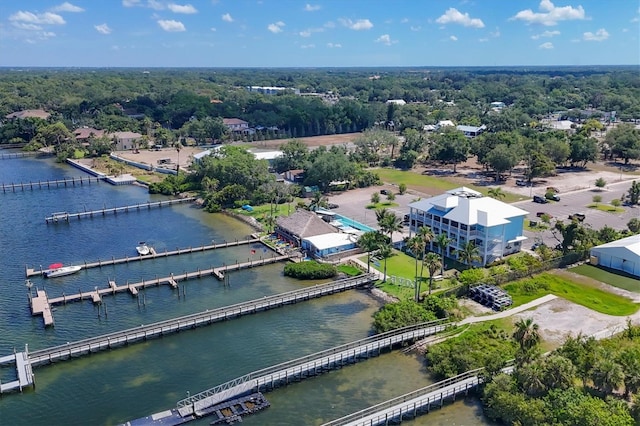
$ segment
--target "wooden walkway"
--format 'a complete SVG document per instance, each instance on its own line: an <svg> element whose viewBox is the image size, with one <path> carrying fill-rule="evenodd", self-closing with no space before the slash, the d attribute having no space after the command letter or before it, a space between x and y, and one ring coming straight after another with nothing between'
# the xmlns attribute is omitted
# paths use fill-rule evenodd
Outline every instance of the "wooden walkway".
<svg viewBox="0 0 640 426"><path fill-rule="evenodd" d="M105 177L97 177L92 176L88 177L77 177L65 179L33 182L14 183L8 184L2 183L1 185L3 193L10 192L15 192L19 190L23 191L27 190L48 189L62 187L71 187L89 185L89 184L104 181Z"/></svg>
<svg viewBox="0 0 640 426"><path fill-rule="evenodd" d="M276 256L253 260L249 262L241 263L180 274L173 274L167 277L159 278L121 285L117 285L115 281L109 281L107 288L103 288L90 291L50 298L47 294L45 290L37 290L36 296L30 298L32 315L43 315L45 326L53 325L53 317L51 313L51 306L56 305L82 301L88 299L95 303L101 303L104 295L114 295L121 292L130 292L133 296L137 296L140 289L153 286L169 285L174 289L178 289L178 282L212 275L223 281L225 272L255 267L275 263L297 257L299 253L293 253L284 255Z"/></svg>
<svg viewBox="0 0 640 426"><path fill-rule="evenodd" d="M0 365L14 364L15 366L17 379L13 381L5 383L0 383L0 394L10 392L18 391L22 392L23 388L30 386L35 386L34 376L30 362L29 362L27 349L25 346L25 352L19 352L0 358Z"/></svg>
<svg viewBox="0 0 640 426"><path fill-rule="evenodd" d="M96 210L73 213L59 212L45 218L46 223L56 223L62 221L69 222L70 219L75 219L90 218L96 216L104 216L108 214L128 213L128 212L133 211L150 210L151 208L167 206L183 203L191 202L195 201L195 197L188 197L183 198L154 202L150 202L139 204L119 207L107 208Z"/></svg>
<svg viewBox="0 0 640 426"><path fill-rule="evenodd" d="M94 262L86 262L80 266L85 269L123 264L166 257L202 252L224 248L244 245L256 243L261 243L261 239L253 237L245 239L219 243L217 244L206 245L173 250L166 250L163 252L157 252L144 256L137 255L132 257L118 258L112 257L111 259L101 260ZM34 276L41 275L49 271L48 269L38 269L26 267L25 272L27 278ZM265 245L265 248L272 250L269 246Z"/></svg>

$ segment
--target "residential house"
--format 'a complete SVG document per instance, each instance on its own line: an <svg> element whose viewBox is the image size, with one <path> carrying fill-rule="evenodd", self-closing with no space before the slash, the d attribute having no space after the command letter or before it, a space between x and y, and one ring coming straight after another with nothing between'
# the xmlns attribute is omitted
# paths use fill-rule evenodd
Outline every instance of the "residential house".
<svg viewBox="0 0 640 426"><path fill-rule="evenodd" d="M436 130L438 130L444 127L451 126L451 127L455 127L455 124L450 120L440 120L436 125Z"/></svg>
<svg viewBox="0 0 640 426"><path fill-rule="evenodd" d="M246 133L249 131L249 127L248 122L238 118L223 118L223 122L226 127L233 133Z"/></svg>
<svg viewBox="0 0 640 426"><path fill-rule="evenodd" d="M143 136L139 133L127 131L121 132L115 132L108 135L114 142L116 151L121 151L134 149L138 144L142 137Z"/></svg>
<svg viewBox="0 0 640 426"><path fill-rule="evenodd" d="M387 100L386 103L387 105L392 104L400 106L406 105L406 101L405 101L402 99L389 99L391 100Z"/></svg>
<svg viewBox="0 0 640 426"><path fill-rule="evenodd" d="M484 125L478 127L478 126L459 125L455 127L460 131L467 137L470 138L474 138L476 137L486 130L486 126Z"/></svg>
<svg viewBox="0 0 640 426"><path fill-rule="evenodd" d="M24 110L11 113L5 116L6 119L17 119L34 118L38 118L46 120L51 116L51 114L41 109L35 110Z"/></svg>
<svg viewBox="0 0 640 426"><path fill-rule="evenodd" d="M105 135L105 131L89 127L83 127L77 129L73 131L74 136L77 141L83 143L88 143L91 138L97 139Z"/></svg>
<svg viewBox="0 0 640 426"><path fill-rule="evenodd" d="M442 233L452 240L450 244L445 250L444 256L459 259L458 252L469 242L474 242L480 253L481 260L477 263L484 266L505 256L520 251L522 246L522 242L527 239L523 234L524 220L528 212L519 208L492 198L483 196L481 193L465 187L461 187L446 192L438 196L417 201L409 205L410 234L416 234L421 226L429 226L436 237ZM434 240L430 244L428 248L433 251L440 252Z"/></svg>
<svg viewBox="0 0 640 426"><path fill-rule="evenodd" d="M302 169L296 169L292 170L289 170L284 173L285 179L291 182L296 183L301 183L304 179L304 170Z"/></svg>
<svg viewBox="0 0 640 426"><path fill-rule="evenodd" d="M280 238L298 247L302 246L303 239L320 235L335 233L337 229L327 223L318 216L314 212L302 209L299 209L289 216L282 216L277 218L274 232Z"/></svg>

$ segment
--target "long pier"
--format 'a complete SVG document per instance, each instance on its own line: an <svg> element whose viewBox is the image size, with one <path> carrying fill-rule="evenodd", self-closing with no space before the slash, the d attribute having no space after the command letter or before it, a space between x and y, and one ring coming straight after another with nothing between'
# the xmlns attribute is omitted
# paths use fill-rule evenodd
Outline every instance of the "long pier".
<svg viewBox="0 0 640 426"><path fill-rule="evenodd" d="M16 192L16 190L20 190L24 191L27 190L48 189L60 187L71 187L88 185L92 183L100 182L105 180L105 177L98 177L90 176L88 177L76 177L58 180L52 180L32 182L26 182L6 184L4 183L0 184L3 193L10 192Z"/></svg>
<svg viewBox="0 0 640 426"><path fill-rule="evenodd" d="M50 156L54 154L50 153L45 153L38 151L29 151L27 152L0 153L0 160L13 159L29 157L46 156ZM6 147L4 143L1 149L20 148L24 145L20 144L17 146L7 146Z"/></svg>
<svg viewBox="0 0 640 426"><path fill-rule="evenodd" d="M208 415L212 406L248 393L268 391L280 386L318 375L337 368L379 355L381 351L402 343L423 338L444 330L452 324L446 319L442 319L391 331L352 342L253 372L177 402L177 408L158 413L146 418L130 421L125 424L131 426L141 424L150 424L175 425Z"/></svg>
<svg viewBox="0 0 640 426"><path fill-rule="evenodd" d="M248 262L240 263L179 274L173 274L169 276L121 285L117 285L115 281L109 281L109 287L89 291L49 298L45 290L38 290L35 296L30 296L32 315L43 315L45 326L53 325L53 318L50 306L77 302L88 299L95 303L101 303L104 295L114 295L121 292L130 292L133 296L137 296L140 289L153 286L168 285L178 290L178 282L212 275L223 281L225 272L261 266L291 259L298 256L298 252L282 255L253 260Z"/></svg>
<svg viewBox="0 0 640 426"><path fill-rule="evenodd" d="M85 262L80 265L83 269L87 269L99 267L116 265L155 259L160 258L202 252L236 246L252 244L262 242L259 238L253 236L246 239L238 239L234 241L225 241L217 244L203 245L198 247L178 248L175 250L160 252L153 252L152 254L141 256L139 255L130 257L118 258L112 257L111 259L101 260L94 262ZM38 269L26 267L25 271L27 279L33 276L42 275L50 270L48 269ZM265 245L265 248L272 250L269 246Z"/></svg>
<svg viewBox="0 0 640 426"><path fill-rule="evenodd" d="M456 397L462 394L466 395L484 381L479 373L484 369L479 368L455 376L362 410L324 424L323 426L369 426L397 424L406 419L412 419L423 413L429 413L432 408L441 408L447 400L455 401ZM505 373L510 374L514 371L512 365L501 369Z"/></svg>
<svg viewBox="0 0 640 426"><path fill-rule="evenodd" d="M72 213L62 212L55 213L50 216L45 218L46 223L54 223L62 221L69 222L70 219L79 219L97 216L103 216L110 214L126 213L132 211L140 211L145 209L150 210L151 208L160 207L183 203L192 202L195 200L195 196L155 202L150 202L139 204L119 207L107 208L96 210Z"/></svg>
<svg viewBox="0 0 640 426"><path fill-rule="evenodd" d="M19 386L7 384L0 387L0 391L7 392L16 390L34 383L34 376L32 372L32 367L36 367L130 344L170 334L248 315L348 290L369 284L377 279L377 274L367 274L360 276L331 282L289 292L274 295L185 316L86 339L28 353L27 351L0 358L0 365L15 364L19 379Z"/></svg>

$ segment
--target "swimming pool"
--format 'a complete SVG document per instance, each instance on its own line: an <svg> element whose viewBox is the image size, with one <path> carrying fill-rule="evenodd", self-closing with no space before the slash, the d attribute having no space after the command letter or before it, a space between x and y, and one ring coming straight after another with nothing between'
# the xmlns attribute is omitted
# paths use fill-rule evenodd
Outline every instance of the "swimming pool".
<svg viewBox="0 0 640 426"><path fill-rule="evenodd" d="M334 219L343 225L349 227L362 231L367 232L376 231L376 229L363 224L350 218L337 214L335 214Z"/></svg>

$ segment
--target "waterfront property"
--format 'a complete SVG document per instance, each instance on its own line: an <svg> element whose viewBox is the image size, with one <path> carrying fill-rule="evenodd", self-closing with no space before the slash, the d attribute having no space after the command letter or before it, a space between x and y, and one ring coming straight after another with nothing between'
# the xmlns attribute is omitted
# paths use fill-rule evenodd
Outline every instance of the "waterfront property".
<svg viewBox="0 0 640 426"><path fill-rule="evenodd" d="M451 241L445 251L444 255L458 260L458 251L469 242L473 242L480 252L481 259L479 263L483 266L507 255L519 252L526 237L523 234L524 219L529 212L489 197L485 197L480 193L466 187L460 187L431 198L420 200L409 205L410 211L410 233L416 234L421 226L429 226L436 237L441 234L446 235ZM438 251L435 241L431 241L429 249L433 251Z"/></svg>
<svg viewBox="0 0 640 426"><path fill-rule="evenodd" d="M297 247L301 247L303 239L319 235L327 234L336 232L335 228L324 221L317 215L314 212L302 209L298 209L292 214L288 216L282 216L277 218L274 232L279 238L292 243Z"/></svg>

